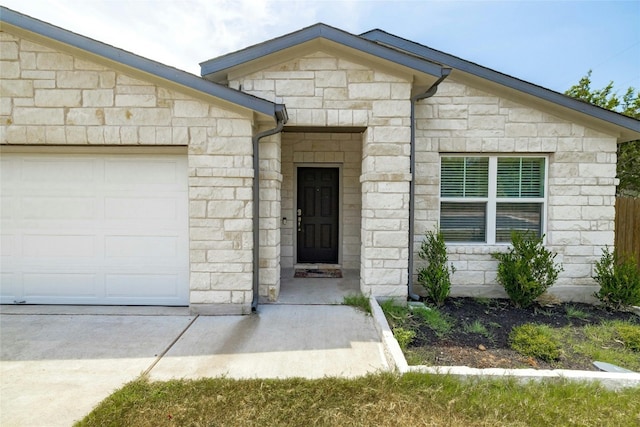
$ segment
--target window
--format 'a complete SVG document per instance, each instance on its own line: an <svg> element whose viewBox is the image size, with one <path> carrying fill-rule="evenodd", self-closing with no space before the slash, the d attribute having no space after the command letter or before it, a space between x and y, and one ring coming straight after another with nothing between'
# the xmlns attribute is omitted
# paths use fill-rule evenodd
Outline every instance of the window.
<svg viewBox="0 0 640 427"><path fill-rule="evenodd" d="M452 156L441 157L441 182L440 227L446 242L462 242L495 243L510 242L511 230L532 231L539 236L543 234L543 223L545 208L545 191L546 159L542 157Z"/></svg>

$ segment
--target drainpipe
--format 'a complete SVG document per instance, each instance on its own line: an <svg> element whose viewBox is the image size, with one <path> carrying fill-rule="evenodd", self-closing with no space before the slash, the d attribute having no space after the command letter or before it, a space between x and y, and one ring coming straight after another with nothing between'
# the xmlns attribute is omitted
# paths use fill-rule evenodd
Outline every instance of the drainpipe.
<svg viewBox="0 0 640 427"><path fill-rule="evenodd" d="M252 193L253 193L253 273L252 281L253 283L253 297L251 305L252 312L257 310L259 296L259 229L260 223L259 219L260 209L259 203L260 199L259 191L260 185L259 172L260 174L259 163L259 142L262 138L276 134L282 131L284 125L288 120L286 108L284 104L275 104L275 116L277 124L275 128L258 133L252 137L253 153L253 162L254 176Z"/></svg>
<svg viewBox="0 0 640 427"><path fill-rule="evenodd" d="M415 293L413 283L414 257L414 251L413 246L415 230L414 222L415 220L415 178L416 174L415 170L416 166L415 129L415 105L417 101L431 97L436 94L439 85L451 72L451 68L442 68L441 77L428 89L423 93L417 94L410 99L411 103L410 116L411 123L410 128L411 132L410 137L410 168L411 178L410 182L409 219L409 239L408 274L408 296L411 300L420 301L420 296Z"/></svg>

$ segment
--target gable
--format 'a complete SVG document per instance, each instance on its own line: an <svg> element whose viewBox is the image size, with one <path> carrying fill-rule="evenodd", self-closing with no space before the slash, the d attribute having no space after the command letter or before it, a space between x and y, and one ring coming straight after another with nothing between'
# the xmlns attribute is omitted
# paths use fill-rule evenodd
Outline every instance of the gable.
<svg viewBox="0 0 640 427"><path fill-rule="evenodd" d="M439 64L414 55L410 55L393 48L387 47L324 24L317 24L293 33L216 58L201 62L201 75L208 80L224 83L239 75L248 74L253 70L265 69L319 51L340 57L366 63L402 74L413 75L414 79L428 87L449 70Z"/></svg>

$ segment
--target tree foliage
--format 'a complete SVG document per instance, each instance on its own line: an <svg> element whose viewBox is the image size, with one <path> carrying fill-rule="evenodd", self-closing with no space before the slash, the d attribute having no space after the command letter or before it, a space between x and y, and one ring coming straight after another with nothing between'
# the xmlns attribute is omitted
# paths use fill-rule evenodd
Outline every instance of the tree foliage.
<svg viewBox="0 0 640 427"><path fill-rule="evenodd" d="M614 82L612 81L602 89L592 89L591 84L591 69L576 85L568 89L565 94L601 107L635 118L640 120L640 92L631 87L620 97L614 89ZM623 143L618 145L617 175L620 180L618 188L618 195L634 197L640 197L640 139Z"/></svg>

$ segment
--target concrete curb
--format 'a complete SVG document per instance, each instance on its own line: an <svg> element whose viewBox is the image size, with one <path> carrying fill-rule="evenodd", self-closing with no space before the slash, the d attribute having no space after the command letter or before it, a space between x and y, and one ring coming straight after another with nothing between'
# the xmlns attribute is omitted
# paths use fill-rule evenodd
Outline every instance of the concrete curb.
<svg viewBox="0 0 640 427"><path fill-rule="evenodd" d="M374 297L370 297L370 304L372 315L376 329L382 342L385 356L391 369L403 373L408 372L409 368L403 353L397 341L394 337L384 314L380 306Z"/></svg>
<svg viewBox="0 0 640 427"><path fill-rule="evenodd" d="M520 380L533 380L540 381L548 379L565 379L590 382L596 381L605 387L611 389L618 389L630 387L640 387L640 373L617 373L594 371L564 370L508 369L494 368L484 369L472 368L464 366L427 366L423 365L409 366L399 345L395 339L384 314L376 299L371 296L370 301L373 317L384 348L385 355L389 361L389 365L398 372L402 374L409 372L418 372L436 374L454 375L462 378L479 377L487 378L508 377Z"/></svg>

